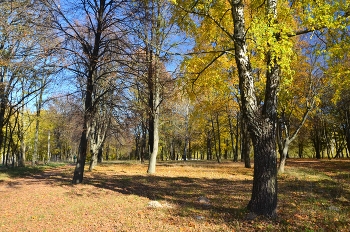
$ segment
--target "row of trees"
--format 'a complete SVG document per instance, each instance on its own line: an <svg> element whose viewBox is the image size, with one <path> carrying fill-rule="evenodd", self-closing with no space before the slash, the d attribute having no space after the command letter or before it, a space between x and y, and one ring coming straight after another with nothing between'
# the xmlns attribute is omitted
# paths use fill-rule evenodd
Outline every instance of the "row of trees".
<svg viewBox="0 0 350 232"><path fill-rule="evenodd" d="M246 167L250 167L251 143L254 156L254 183L249 209L255 214L275 216L277 202L277 167L282 173L287 156L324 158L349 157L350 139L349 77L349 55L349 4L345 1L222 0L214 1L180 1L152 0L138 1L118 0L78 1L36 0L13 0L0 2L1 101L0 110L0 148L4 165L13 164L24 165L26 159L35 162L78 157L72 183L82 183L86 160L90 161L90 171L101 159L122 158L149 159L148 173L155 173L157 156L163 159L222 159L243 160ZM281 158L277 165L277 153Z"/></svg>

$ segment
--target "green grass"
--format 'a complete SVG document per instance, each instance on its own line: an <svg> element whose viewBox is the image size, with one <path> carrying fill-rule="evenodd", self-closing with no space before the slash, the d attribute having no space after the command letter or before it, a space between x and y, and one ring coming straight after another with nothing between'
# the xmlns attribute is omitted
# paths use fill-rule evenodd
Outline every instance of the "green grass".
<svg viewBox="0 0 350 232"><path fill-rule="evenodd" d="M43 166L28 166L24 167L16 167L12 168L12 167L5 168L1 168L0 171L0 179L7 178L12 178L29 176L35 174L43 172L43 170L46 168Z"/></svg>
<svg viewBox="0 0 350 232"><path fill-rule="evenodd" d="M15 167L7 166L9 167L1 166L0 169L0 180L8 179L9 178L13 178L24 177L33 175L41 173L46 169L53 168L61 167L66 165L66 163L52 162L53 163L41 164L33 166L29 164L28 164L24 167Z"/></svg>

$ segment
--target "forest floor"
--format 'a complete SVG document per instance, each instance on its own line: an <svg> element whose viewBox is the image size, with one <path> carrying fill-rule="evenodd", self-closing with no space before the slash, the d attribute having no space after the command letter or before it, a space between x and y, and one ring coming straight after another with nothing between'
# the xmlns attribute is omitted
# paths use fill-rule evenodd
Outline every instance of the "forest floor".
<svg viewBox="0 0 350 232"><path fill-rule="evenodd" d="M157 166L155 175L146 175L147 165L128 162L107 163L100 165L92 172L85 172L84 184L72 185L71 181L74 165L67 164L8 169L0 168L0 196L1 202L0 231L150 231L295 231L350 231L350 160L296 160L287 160L286 173L278 176L279 186L278 217L274 220L258 217L252 220L245 219L248 213L246 209L251 194L253 169L246 169L242 163L224 162L220 164L213 161L160 162Z"/></svg>

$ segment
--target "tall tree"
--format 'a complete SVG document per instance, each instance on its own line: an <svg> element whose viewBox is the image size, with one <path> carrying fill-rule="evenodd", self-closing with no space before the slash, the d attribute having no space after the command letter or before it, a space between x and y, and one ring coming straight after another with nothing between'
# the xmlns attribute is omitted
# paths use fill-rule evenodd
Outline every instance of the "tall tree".
<svg viewBox="0 0 350 232"><path fill-rule="evenodd" d="M36 15L36 4L32 1L2 1L0 4L0 150L3 145L3 129L9 121L12 115L24 105L40 88L34 86L41 68L40 61L49 55L50 46L54 46L55 41L51 41L51 44L44 49L42 42L44 37L39 32L40 30L34 22L44 20L46 16ZM22 88L27 91L22 92Z"/></svg>
<svg viewBox="0 0 350 232"><path fill-rule="evenodd" d="M127 18L125 11L125 1L104 0L94 1L83 0L75 1L65 1L58 5L57 1L48 0L44 1L53 21L51 27L56 31L57 35L61 40L60 48L65 51L66 55L64 66L67 70L72 72L78 79L82 78L82 82L84 102L84 112L83 129L80 140L78 159L72 182L77 184L82 182L88 146L88 142L92 126L98 103L99 96L95 96L94 89L98 87L98 80L117 73L120 67L116 64L116 70L106 68L106 64L109 68L113 63L117 63L115 57L110 54L124 54L123 49L126 36L121 23Z"/></svg>
<svg viewBox="0 0 350 232"><path fill-rule="evenodd" d="M203 20L196 21L196 25L202 26L207 22L206 26L210 25L220 29L227 39L231 41L231 46L224 46L227 42L222 44L214 37L210 37L209 43L217 45L215 51L218 55L209 64L213 63L217 58L230 52L233 44L235 60L239 78L239 88L241 96L241 106L244 120L247 124L254 148L254 176L252 193L248 208L251 212L250 216L263 215L271 217L276 216L277 198L277 168L276 145L277 113L277 99L281 78L290 76L290 62L293 55L293 37L316 30L340 26L342 23L349 25L346 15L349 5L343 1L339 4L329 1L307 1L293 2L280 0L255 1L231 0L229 1L174 1L180 9L189 13L195 14ZM340 17L334 17L337 11ZM298 21L301 25L295 26ZM265 76L260 74L265 72ZM250 13L249 17L246 13Z"/></svg>
<svg viewBox="0 0 350 232"><path fill-rule="evenodd" d="M169 75L166 71L165 67L165 63L167 60L169 50L173 47L169 42L169 38L174 32L176 28L171 20L171 6L167 0L145 0L143 1L139 1L134 9L136 21L131 25L136 35L136 37L140 47L140 52L143 67L137 81L141 80L145 83L147 98L147 118L148 140L148 148L150 155L150 160L147 172L151 174L156 171L156 163L159 147L159 133L160 107L164 97L165 80L169 81Z"/></svg>

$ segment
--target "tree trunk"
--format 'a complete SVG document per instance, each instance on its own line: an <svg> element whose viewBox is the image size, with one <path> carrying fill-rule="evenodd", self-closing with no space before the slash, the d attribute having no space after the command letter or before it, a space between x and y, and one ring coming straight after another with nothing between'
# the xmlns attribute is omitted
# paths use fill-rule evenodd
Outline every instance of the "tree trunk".
<svg viewBox="0 0 350 232"><path fill-rule="evenodd" d="M149 75L151 75L149 78L152 84L152 89L150 98L152 99L151 116L153 128L153 133L148 136L153 137L152 143L152 147L149 164L147 172L148 174L152 174L156 172L156 160L158 152L159 140L159 129L160 95L160 77L159 56L159 52L158 49L154 56L151 51L150 58L150 63L149 71L150 71ZM153 15L152 19L154 26L158 26L159 14L159 8L157 8L158 12L157 16ZM158 27L154 28L152 26L152 30L158 31L159 29ZM159 38L156 37L155 40L157 41ZM157 33L154 33L155 37Z"/></svg>
<svg viewBox="0 0 350 232"><path fill-rule="evenodd" d="M207 160L211 160L212 158L212 150L211 139L210 132L208 129L207 136L207 142L206 140L207 148Z"/></svg>
<svg viewBox="0 0 350 232"><path fill-rule="evenodd" d="M299 142L298 147L298 154L299 158L303 158L304 144L301 142Z"/></svg>
<svg viewBox="0 0 350 232"><path fill-rule="evenodd" d="M316 124L313 129L314 132L313 137L312 139L315 151L315 154L317 159L321 159L321 150L322 148L320 135L318 126Z"/></svg>
<svg viewBox="0 0 350 232"><path fill-rule="evenodd" d="M97 165L98 161L98 154L100 150L102 148L105 141L108 129L111 119L110 120L110 115L108 111L109 110L102 106L101 109L102 112L96 113L91 126L90 141L91 160L90 161L89 171L92 171L95 166Z"/></svg>
<svg viewBox="0 0 350 232"><path fill-rule="evenodd" d="M5 87L7 86L6 83L5 75L7 75L7 70L6 66L1 70L0 75L0 150L4 150L5 146L4 139L4 134L3 130L6 124L5 115L7 109L8 101L8 89ZM5 155L3 152L3 166L5 161L4 159Z"/></svg>
<svg viewBox="0 0 350 232"><path fill-rule="evenodd" d="M229 134L230 133L231 144L232 148L233 160L234 162L238 162L238 152L237 154L235 150L234 133L234 129L232 123L232 119L229 113L227 113L229 125L230 130Z"/></svg>
<svg viewBox="0 0 350 232"><path fill-rule="evenodd" d="M103 146L100 146L99 151L98 149L97 161L98 163L102 163L103 161Z"/></svg>
<svg viewBox="0 0 350 232"><path fill-rule="evenodd" d="M48 131L48 142L47 147L48 145L47 150L47 160L49 163L51 155L50 140L50 131Z"/></svg>
<svg viewBox="0 0 350 232"><path fill-rule="evenodd" d="M274 129L270 122L267 121L262 129L263 131L261 136L253 138L254 148L254 172L253 187L251 199L248 205L248 209L252 212L258 215L263 215L273 217L276 215L277 201L277 173L276 169L277 165L276 153L275 136Z"/></svg>
<svg viewBox="0 0 350 232"><path fill-rule="evenodd" d="M109 143L108 143L106 151L106 159L108 162L109 158L110 146L110 144Z"/></svg>
<svg viewBox="0 0 350 232"><path fill-rule="evenodd" d="M277 173L276 140L277 99L277 94L279 83L279 68L276 61L272 58L270 54L267 54L267 66L265 96L264 103L262 107L258 103L255 92L254 78L248 53L246 41L246 33L244 17L244 6L242 0L231 0L232 12L232 16L234 20L235 58L238 70L243 118L248 125L248 129L251 135L254 148L254 175L252 193L251 199L247 207L253 215L264 215L270 217L276 217L277 199ZM277 0L267 0L267 14L273 16L272 19L276 17Z"/></svg>
<svg viewBox="0 0 350 232"><path fill-rule="evenodd" d="M346 141L347 149L347 156L350 152L350 111L348 108L345 112L345 119L344 132L346 133L344 133Z"/></svg>
<svg viewBox="0 0 350 232"><path fill-rule="evenodd" d="M153 139L154 137L153 144L153 149L150 157L149 166L147 172L148 174L152 174L155 173L156 169L156 159L158 151L159 137L158 131L159 123L159 88L156 92L155 102L156 108L154 116L154 134Z"/></svg>
<svg viewBox="0 0 350 232"><path fill-rule="evenodd" d="M97 154L99 149L97 145L95 144L90 146L92 148L90 149L91 157L89 167L89 169L88 169L90 172L93 171L93 170L97 164Z"/></svg>
<svg viewBox="0 0 350 232"><path fill-rule="evenodd" d="M280 173L284 173L285 169L285 163L287 158L289 147L290 142L292 142L288 139L290 138L286 138L283 143L283 149L281 149L280 154L280 161L278 169L279 174Z"/></svg>
<svg viewBox="0 0 350 232"><path fill-rule="evenodd" d="M251 144L251 138L248 129L247 124L244 122L242 122L241 126L243 127L241 128L242 134L242 152L241 150L242 157L244 157L245 168L251 168L250 158Z"/></svg>
<svg viewBox="0 0 350 232"><path fill-rule="evenodd" d="M40 114L42 106L42 102L43 88L41 88L40 91L39 98L37 102L36 122L35 133L34 146L34 150L32 158L32 163L33 165L37 162L38 158L38 152L39 134L40 116ZM42 85L43 87L45 83L42 83Z"/></svg>
<svg viewBox="0 0 350 232"><path fill-rule="evenodd" d="M220 113L216 112L216 120L217 128L218 144L218 151L217 160L219 164L220 162L220 160L222 155L221 152L222 154L221 147L221 138L220 134L219 119L219 114Z"/></svg>
<svg viewBox="0 0 350 232"><path fill-rule="evenodd" d="M146 150L146 127L144 122L142 122L142 129L143 127L142 132L141 143L140 158L141 163L144 163Z"/></svg>
<svg viewBox="0 0 350 232"><path fill-rule="evenodd" d="M212 116L211 117L211 121L210 119L212 130L212 134L214 142L215 155L219 163L220 163L220 160L218 154L217 145L216 132L215 134L214 120Z"/></svg>
<svg viewBox="0 0 350 232"><path fill-rule="evenodd" d="M183 156L183 160L187 160L188 151L189 137L189 99L186 104L185 121L185 138L184 145Z"/></svg>
<svg viewBox="0 0 350 232"><path fill-rule="evenodd" d="M38 149L39 137L38 139L39 135L39 119L40 113L37 113L36 124L35 128L34 145L34 149L32 157L32 165L35 165L37 163L38 157Z"/></svg>
<svg viewBox="0 0 350 232"><path fill-rule="evenodd" d="M237 117L236 131L235 140L236 138L235 147L235 157L237 157L237 162L238 160L238 155L239 149L241 149L239 145L240 145L240 141L242 140L242 136L241 136L242 134L240 130L239 129L242 120L240 116L240 114L238 114ZM241 161L243 161L242 157L242 153L241 156Z"/></svg>
<svg viewBox="0 0 350 232"><path fill-rule="evenodd" d="M23 103L20 112L21 117L21 121L22 122L18 123L18 129L20 144L20 150L18 164L20 167L24 167L25 165L26 147L25 140L24 123L24 106Z"/></svg>
<svg viewBox="0 0 350 232"><path fill-rule="evenodd" d="M80 143L79 148L79 152L73 178L72 182L73 184L77 184L82 183L83 179L84 170L86 159L87 150L88 144L88 138L89 130L88 121L87 119L83 120L85 121L83 131L81 135Z"/></svg>

